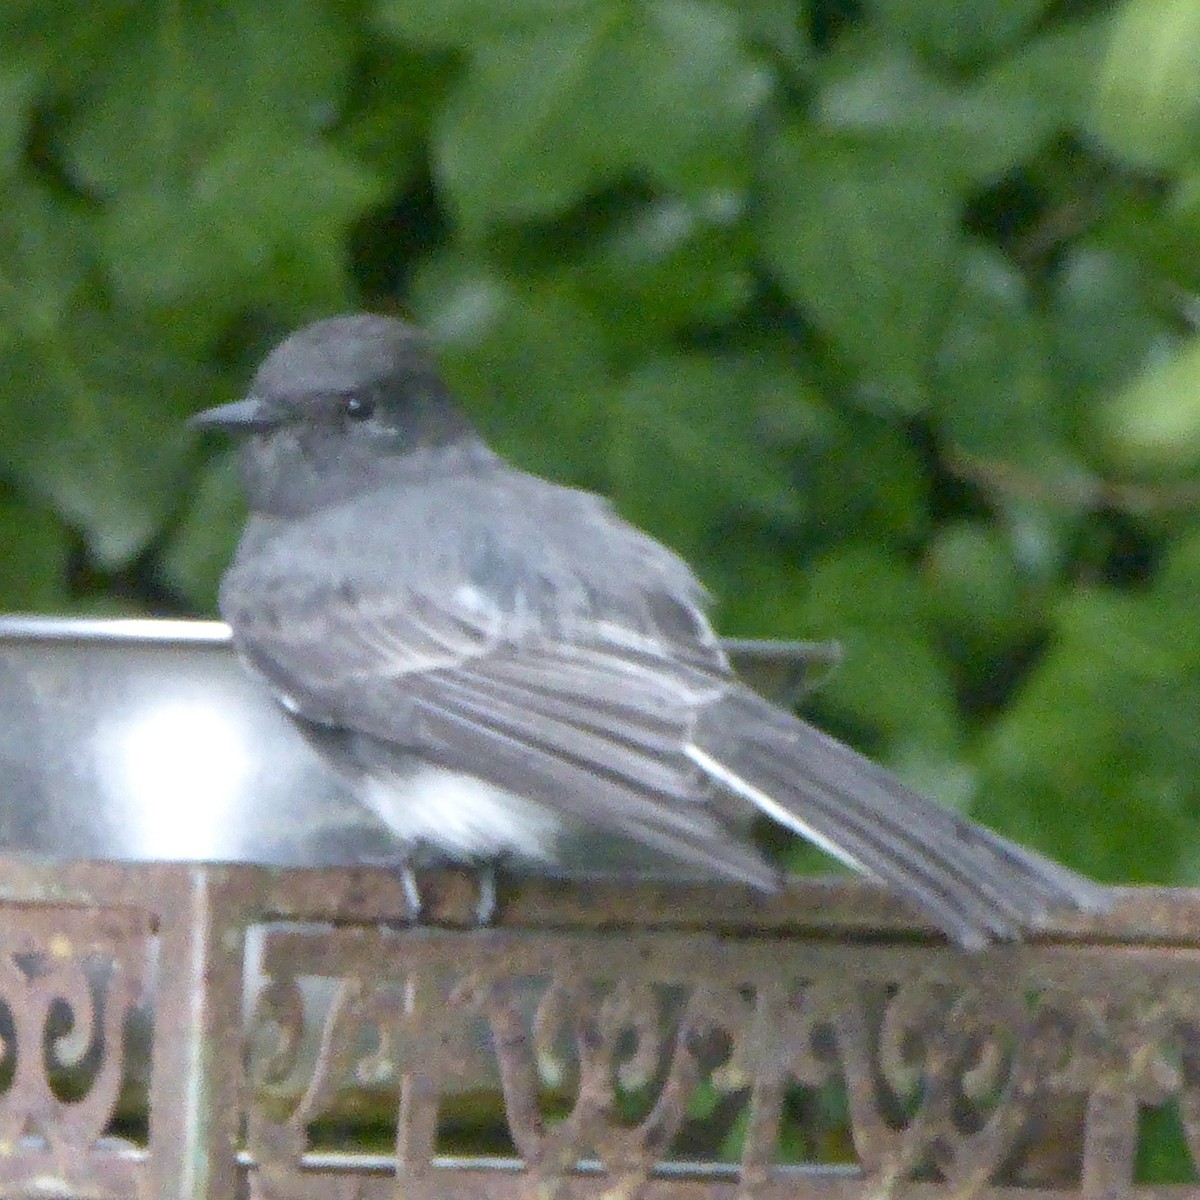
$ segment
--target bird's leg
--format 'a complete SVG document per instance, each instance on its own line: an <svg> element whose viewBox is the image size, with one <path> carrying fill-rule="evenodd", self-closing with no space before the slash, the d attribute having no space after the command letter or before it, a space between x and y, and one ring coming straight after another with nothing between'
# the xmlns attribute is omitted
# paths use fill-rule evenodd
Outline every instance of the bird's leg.
<svg viewBox="0 0 1200 1200"><path fill-rule="evenodd" d="M477 928L489 927L494 921L497 910L497 866L493 859L479 865L477 872L479 890L474 915Z"/></svg>
<svg viewBox="0 0 1200 1200"><path fill-rule="evenodd" d="M413 925L419 924L423 913L423 902L415 871L411 863L406 861L399 869L399 876L407 907L406 920Z"/></svg>

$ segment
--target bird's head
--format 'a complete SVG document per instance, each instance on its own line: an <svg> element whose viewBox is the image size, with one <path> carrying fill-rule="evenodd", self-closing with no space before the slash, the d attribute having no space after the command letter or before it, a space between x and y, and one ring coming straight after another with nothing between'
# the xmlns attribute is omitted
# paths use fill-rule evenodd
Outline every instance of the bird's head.
<svg viewBox="0 0 1200 1200"><path fill-rule="evenodd" d="M222 430L245 439L242 467L250 507L281 515L294 515L380 485L428 452L474 440L468 423L454 405L436 367L428 340L418 328L398 319L369 314L357 314L320 320L294 333L271 351L256 373L246 398L199 413L190 422L197 428Z"/></svg>

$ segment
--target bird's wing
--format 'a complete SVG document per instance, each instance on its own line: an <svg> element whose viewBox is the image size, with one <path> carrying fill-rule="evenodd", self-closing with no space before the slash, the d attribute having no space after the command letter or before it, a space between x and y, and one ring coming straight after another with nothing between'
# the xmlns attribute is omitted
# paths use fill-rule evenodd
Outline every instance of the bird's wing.
<svg viewBox="0 0 1200 1200"><path fill-rule="evenodd" d="M530 514L483 522L445 547L399 533L390 545L425 556L418 569L363 570L360 563L373 561L369 544L350 556L323 553L340 539L335 520L255 541L253 553L241 556L222 587L222 607L242 656L273 685L286 707L307 721L360 734L535 800L572 824L604 827L725 877L771 887L778 874L729 832L709 802L713 785L683 751L696 713L732 683L722 655L697 604L696 584L666 551L645 570L655 544L597 510L591 511L594 546L556 547L550 535L513 536Z"/></svg>

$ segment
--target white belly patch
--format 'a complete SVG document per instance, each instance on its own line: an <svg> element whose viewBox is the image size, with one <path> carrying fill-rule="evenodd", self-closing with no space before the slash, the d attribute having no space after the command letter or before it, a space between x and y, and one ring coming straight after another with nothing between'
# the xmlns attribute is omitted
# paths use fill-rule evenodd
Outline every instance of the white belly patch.
<svg viewBox="0 0 1200 1200"><path fill-rule="evenodd" d="M421 766L411 775L377 776L364 781L361 797L401 841L435 847L455 859L488 859L510 854L553 863L563 823L542 806L476 778L431 766Z"/></svg>

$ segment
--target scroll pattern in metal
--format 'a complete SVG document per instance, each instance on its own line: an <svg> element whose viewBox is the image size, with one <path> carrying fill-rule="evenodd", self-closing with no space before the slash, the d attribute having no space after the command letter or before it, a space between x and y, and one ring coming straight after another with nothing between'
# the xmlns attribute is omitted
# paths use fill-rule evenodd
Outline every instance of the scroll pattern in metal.
<svg viewBox="0 0 1200 1200"><path fill-rule="evenodd" d="M41 906L5 906L0 932L0 1195L29 1194L124 1198L146 1194L146 1161L143 1149L127 1138L112 1136L111 1127L129 1073L125 1057L128 1020L145 998L151 934L147 915L130 911ZM134 1107L145 1112L145 1089L129 1098Z"/></svg>
<svg viewBox="0 0 1200 1200"><path fill-rule="evenodd" d="M859 947L725 939L701 935L587 935L277 931L267 939L267 979L253 1018L249 1134L253 1196L392 1195L365 1175L352 1185L352 1167L302 1171L312 1125L350 1089L389 1084L396 1094L395 1167L404 1195L637 1196L677 1194L652 1180L686 1122L689 1100L701 1083L744 1102L739 1196L903 1196L908 1180L940 1181L940 1196L1003 1196L1014 1188L1041 1187L1064 1197L1131 1196L1140 1106L1177 1100L1192 1163L1200 1163L1200 967L1145 951L1059 947L1001 951L975 959L928 947ZM495 1191L437 1164L438 1099L479 1078L485 1058L502 1091L511 1138L524 1165L520 1184ZM863 1172L862 1190L847 1190L847 1176L776 1166L788 1091L794 1087L844 1089L852 1156ZM310 1028L302 986L304 979L332 979L336 999L318 1028ZM544 1118L538 1095L571 1077L569 1112L556 1122ZM618 1094L655 1092L639 1120L621 1120ZM576 1164L597 1160L602 1174L581 1194Z"/></svg>

